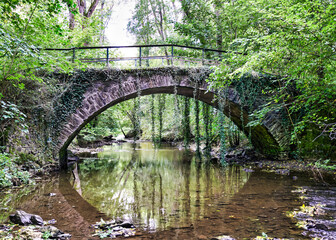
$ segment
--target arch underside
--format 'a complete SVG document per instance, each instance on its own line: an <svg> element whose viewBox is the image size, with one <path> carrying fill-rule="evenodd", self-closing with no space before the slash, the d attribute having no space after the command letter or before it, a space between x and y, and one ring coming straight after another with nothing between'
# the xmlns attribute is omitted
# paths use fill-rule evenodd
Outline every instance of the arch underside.
<svg viewBox="0 0 336 240"><path fill-rule="evenodd" d="M195 84L191 82L187 75L183 80L176 84L171 76L156 77L152 82L149 78L140 81L128 78L128 83L118 87L111 85L116 85L116 83L111 83L108 89L114 89L115 92L114 97L109 97L104 100L102 96L106 95L107 91L101 89L106 89L106 82L93 85L85 94L82 106L75 111L69 118L68 123L64 124L63 130L60 133L58 139L59 144L56 150L58 151L60 164L62 168L66 168L67 164L67 157L66 153L67 148L72 141L78 134L82 128L94 118L107 109L121 102L129 100L138 96L138 90L141 96L155 94L175 94L197 99L219 109L218 103L215 99L215 93L207 90L207 84L204 82L198 85L196 95L195 92ZM280 149L279 145L276 139L269 130L269 126L259 125L251 128L251 142L255 149L261 153L268 154L272 153L277 154ZM242 115L239 101L239 97L236 91L230 88L227 92L226 99L223 111L225 115L231 119L247 136L250 131L249 127L244 127L248 122L248 114L244 109ZM122 91L115 91L115 89L122 89ZM242 120L243 115L243 124Z"/></svg>

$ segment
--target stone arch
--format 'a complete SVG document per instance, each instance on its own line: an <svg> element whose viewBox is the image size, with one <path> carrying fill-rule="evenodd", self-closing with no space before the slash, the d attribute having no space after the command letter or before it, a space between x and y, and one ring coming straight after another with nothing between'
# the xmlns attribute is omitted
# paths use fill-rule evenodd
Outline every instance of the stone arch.
<svg viewBox="0 0 336 240"><path fill-rule="evenodd" d="M96 70L91 69L80 73L88 79L94 78L85 90L80 104L74 111L70 112L60 125L60 130L55 141L57 144L54 150L54 155L58 154L61 167L66 169L67 163L67 159L66 150L70 143L85 125L102 112L116 104L137 97L139 90L142 95L146 95L162 93L177 94L189 97L194 97L195 89L197 89L196 98L218 109L218 103L215 99L216 92L208 90L208 85L205 80L210 74L210 70L202 68L198 69L166 68L159 68L157 69L148 69L118 70L114 69ZM261 125L256 126L251 129L251 140L254 147L261 153L273 153L278 154L283 145L283 130L276 114L269 114ZM233 86L232 88L227 89L226 99L226 103L224 107L224 114L229 117L237 126L247 134L249 133L249 128L243 126L241 119L241 111L239 95ZM243 108L242 118L245 126L248 122L248 112Z"/></svg>

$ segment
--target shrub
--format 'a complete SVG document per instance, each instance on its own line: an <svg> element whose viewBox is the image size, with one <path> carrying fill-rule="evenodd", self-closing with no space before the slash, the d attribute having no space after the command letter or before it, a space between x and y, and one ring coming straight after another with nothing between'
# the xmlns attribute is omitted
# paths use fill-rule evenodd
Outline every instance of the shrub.
<svg viewBox="0 0 336 240"><path fill-rule="evenodd" d="M29 172L23 171L18 168L13 162L11 156L5 153L0 153L0 188L9 187L15 185L19 185L23 183L27 184L29 182L30 176Z"/></svg>

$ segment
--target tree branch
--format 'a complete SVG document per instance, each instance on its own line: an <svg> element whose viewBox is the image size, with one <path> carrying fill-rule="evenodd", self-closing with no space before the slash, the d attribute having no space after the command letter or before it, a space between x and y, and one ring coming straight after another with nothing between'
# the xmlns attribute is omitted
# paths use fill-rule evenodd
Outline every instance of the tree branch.
<svg viewBox="0 0 336 240"><path fill-rule="evenodd" d="M94 0L91 5L89 9L85 15L87 18L90 18L95 10L99 3L99 0Z"/></svg>

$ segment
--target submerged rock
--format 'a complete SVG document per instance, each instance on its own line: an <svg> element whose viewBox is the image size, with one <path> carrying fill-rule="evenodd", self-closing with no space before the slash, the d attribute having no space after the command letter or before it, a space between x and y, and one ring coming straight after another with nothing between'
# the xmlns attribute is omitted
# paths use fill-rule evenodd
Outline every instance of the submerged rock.
<svg viewBox="0 0 336 240"><path fill-rule="evenodd" d="M135 227L132 223L125 221L124 222L119 220L113 220L105 222L106 221L102 220L101 221L95 224L94 227L96 229L96 233L92 236L98 236L101 238L109 237L110 238L115 238L119 236L127 237L134 236L135 234Z"/></svg>
<svg viewBox="0 0 336 240"><path fill-rule="evenodd" d="M298 226L304 229L302 235L303 235L312 239L314 238L319 239L336 239L336 220L335 216L336 208L335 202L336 202L336 188L324 187L323 188L319 187L309 187L299 188L292 191L301 195L300 198L303 198L305 200L305 204L301 206L299 210L294 211L290 212L289 216L295 217L298 221Z"/></svg>
<svg viewBox="0 0 336 240"><path fill-rule="evenodd" d="M279 169L275 170L275 173L282 175L289 175L290 174L290 170L288 169Z"/></svg>
<svg viewBox="0 0 336 240"><path fill-rule="evenodd" d="M31 226L29 226L21 229L20 233L20 237L23 239L29 239L38 240L43 239L43 233L41 232L37 229Z"/></svg>
<svg viewBox="0 0 336 240"><path fill-rule="evenodd" d="M1 238L4 236L0 234L0 240L1 239L16 239L18 238L13 238L13 235L15 236L19 236L18 240L19 239L35 240L52 239L63 240L67 240L71 238L71 235L65 233L53 226L41 226L32 225L28 226L24 226L17 230L12 232L13 234L7 234L6 238Z"/></svg>
<svg viewBox="0 0 336 240"><path fill-rule="evenodd" d="M21 210L17 210L14 214L10 215L10 221L16 224L25 225L17 231L21 237L25 237L22 239L32 239L36 240L49 239L56 239L63 240L70 239L71 235L64 232L53 226L48 225L44 227L44 222L40 216L32 214L27 213ZM53 219L45 223L46 224L52 224L57 221ZM2 230L0 226L0 231ZM3 229L6 230L6 228Z"/></svg>
<svg viewBox="0 0 336 240"><path fill-rule="evenodd" d="M43 233L47 233L51 235L50 236L49 238L58 239L70 239L72 235L65 233L57 228L53 226L46 226L44 227L43 227L39 230Z"/></svg>
<svg viewBox="0 0 336 240"><path fill-rule="evenodd" d="M9 226L2 224L0 224L0 231L9 231L11 228Z"/></svg>
<svg viewBox="0 0 336 240"><path fill-rule="evenodd" d="M9 216L11 222L21 225L38 225L42 226L44 223L43 224L43 220L40 216L32 214L27 213L21 210L18 210L15 212L16 213Z"/></svg>
<svg viewBox="0 0 336 240"><path fill-rule="evenodd" d="M311 229L314 228L320 230L328 231L329 230L327 226L323 224L319 224L320 223L316 224L309 224L307 225L307 229Z"/></svg>
<svg viewBox="0 0 336 240"><path fill-rule="evenodd" d="M218 236L218 237L211 238L211 240L235 240L235 238L230 237L232 236L223 235L222 236Z"/></svg>

